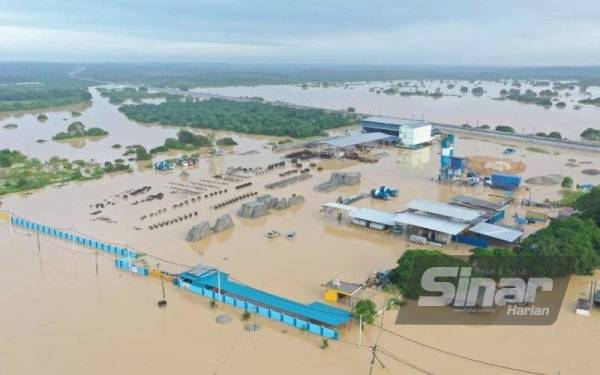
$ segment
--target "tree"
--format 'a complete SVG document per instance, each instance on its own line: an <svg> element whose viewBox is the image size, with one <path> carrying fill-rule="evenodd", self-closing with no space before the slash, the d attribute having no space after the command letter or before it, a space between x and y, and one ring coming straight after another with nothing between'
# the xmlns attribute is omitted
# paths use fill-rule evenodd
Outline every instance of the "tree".
<svg viewBox="0 0 600 375"><path fill-rule="evenodd" d="M582 139L594 141L600 141L600 130L597 130L592 128L588 128L579 135Z"/></svg>
<svg viewBox="0 0 600 375"><path fill-rule="evenodd" d="M513 133L515 132L514 128L513 128L509 126L501 125L499 125L495 127L495 130L500 132Z"/></svg>
<svg viewBox="0 0 600 375"><path fill-rule="evenodd" d="M538 276L555 277L561 277L571 274L591 274L600 264L600 230L592 220L573 216L565 219L554 219L549 226L531 235L524 240L518 251L518 255L534 255L535 262L529 262L530 272Z"/></svg>
<svg viewBox="0 0 600 375"><path fill-rule="evenodd" d="M136 148L136 160L139 161L151 160L151 155L147 152L146 148L140 145L139 144Z"/></svg>
<svg viewBox="0 0 600 375"><path fill-rule="evenodd" d="M409 299L415 299L422 295L426 294L421 285L421 277L426 270L432 267L444 267L455 266L460 267L469 265L464 260L444 254L436 250L426 250L419 249L415 250L406 251L397 261L398 266L392 270L389 275L390 281L396 285L401 291L404 298Z"/></svg>
<svg viewBox="0 0 600 375"><path fill-rule="evenodd" d="M567 176L565 176L562 181L561 186L565 188L572 188L573 184L573 180L571 177Z"/></svg>
<svg viewBox="0 0 600 375"><path fill-rule="evenodd" d="M600 225L600 187L595 187L589 192L579 197L575 203L575 208L581 212L581 217L586 219L590 219Z"/></svg>
<svg viewBox="0 0 600 375"><path fill-rule="evenodd" d="M183 127L236 131L241 133L270 135L275 136L287 136L295 138L302 138L319 135L326 130L355 124L359 120L354 114L328 111L310 108L296 108L255 101L248 101L244 102L212 98L207 100L194 101L169 100L159 104L124 105L119 108L129 119L145 123L158 123Z"/></svg>
<svg viewBox="0 0 600 375"><path fill-rule="evenodd" d="M368 299L362 299L357 302L354 307L353 314L356 319L362 319L362 321L371 324L374 320L377 314L376 306L374 302Z"/></svg>

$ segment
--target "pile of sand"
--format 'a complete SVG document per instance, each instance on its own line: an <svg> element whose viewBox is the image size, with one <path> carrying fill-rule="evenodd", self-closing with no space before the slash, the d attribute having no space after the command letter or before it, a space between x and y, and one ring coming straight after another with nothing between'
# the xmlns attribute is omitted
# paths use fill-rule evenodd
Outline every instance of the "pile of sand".
<svg viewBox="0 0 600 375"><path fill-rule="evenodd" d="M488 175L497 172L514 174L518 174L524 172L526 168L525 163L518 161L487 156L481 156L470 156L467 158L469 167L479 173L484 175Z"/></svg>
<svg viewBox="0 0 600 375"><path fill-rule="evenodd" d="M549 174L551 175L547 175L532 177L530 178L525 180L526 183L532 185L541 185L548 186L560 184L562 182L563 176L559 174Z"/></svg>

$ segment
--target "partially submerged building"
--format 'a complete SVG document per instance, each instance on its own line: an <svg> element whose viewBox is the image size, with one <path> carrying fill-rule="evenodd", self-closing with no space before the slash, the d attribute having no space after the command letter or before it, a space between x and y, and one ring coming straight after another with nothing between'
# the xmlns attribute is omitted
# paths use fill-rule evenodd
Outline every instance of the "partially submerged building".
<svg viewBox="0 0 600 375"><path fill-rule="evenodd" d="M319 145L323 148L333 153L337 153L358 147L368 147L383 142L391 142L394 138L388 134L380 132L373 132L369 133L362 133L330 138L323 139L309 143L309 145Z"/></svg>
<svg viewBox="0 0 600 375"><path fill-rule="evenodd" d="M251 287L231 279L228 274L207 266L198 266L180 274L175 280L176 285L208 298L234 306L249 312L258 314L267 318L331 339L339 339L338 328L351 320L351 315L349 311L319 302L313 302L309 304L305 304L274 295Z"/></svg>
<svg viewBox="0 0 600 375"><path fill-rule="evenodd" d="M440 245L446 245L453 241L464 243L483 248L488 247L489 243L508 244L514 244L518 242L524 233L520 230L495 224L498 221L505 217L506 201L494 202L472 197L460 195L453 198L450 204L420 199L413 200L407 206L405 211L393 213L367 208L361 208L335 203L327 203L323 205L325 213L334 213L338 215L338 220L348 222L355 225L380 231L392 230L396 233L405 233L409 240L423 244Z"/></svg>
<svg viewBox="0 0 600 375"><path fill-rule="evenodd" d="M407 210L398 214L395 221L403 227L408 236L415 236L424 238L428 242L447 244L466 230L470 225L479 220L482 216L482 212L475 210L443 203L420 199L409 202L407 206Z"/></svg>
<svg viewBox="0 0 600 375"><path fill-rule="evenodd" d="M324 289L324 300L329 302L345 304L351 306L353 305L354 299L357 295L363 288L363 285L361 284L342 281L335 277L335 278L326 283L322 285Z"/></svg>
<svg viewBox="0 0 600 375"><path fill-rule="evenodd" d="M394 137L394 139L401 146L409 148L417 148L431 143L432 139L432 127L430 123L422 120L414 120L386 117L369 117L362 120L362 128L364 133L384 133Z"/></svg>

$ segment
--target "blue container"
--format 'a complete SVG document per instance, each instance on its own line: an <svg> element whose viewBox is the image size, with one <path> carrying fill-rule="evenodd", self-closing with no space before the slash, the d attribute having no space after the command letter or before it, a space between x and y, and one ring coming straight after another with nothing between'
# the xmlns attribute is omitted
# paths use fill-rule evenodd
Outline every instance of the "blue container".
<svg viewBox="0 0 600 375"><path fill-rule="evenodd" d="M514 190L520 186L522 180L521 176L505 174L501 174L491 174L491 182L493 187L502 189L507 190Z"/></svg>
<svg viewBox="0 0 600 375"><path fill-rule="evenodd" d="M456 157L452 156L451 158L450 156L450 163L451 169L456 170L461 170L461 171L465 169L466 161L467 160L463 157Z"/></svg>

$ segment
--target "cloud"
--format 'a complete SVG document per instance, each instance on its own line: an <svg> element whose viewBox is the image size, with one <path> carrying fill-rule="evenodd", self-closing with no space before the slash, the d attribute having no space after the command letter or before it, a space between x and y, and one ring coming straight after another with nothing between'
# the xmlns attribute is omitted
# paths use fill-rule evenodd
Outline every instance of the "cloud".
<svg viewBox="0 0 600 375"><path fill-rule="evenodd" d="M144 38L115 34L14 26L0 26L0 54L6 59L14 60L25 59L66 60L80 61L85 60L93 61L114 59L125 60L141 60L172 61L177 59L192 60L206 60L230 58L246 58L277 53L278 46L246 43L200 42L150 38Z"/></svg>

